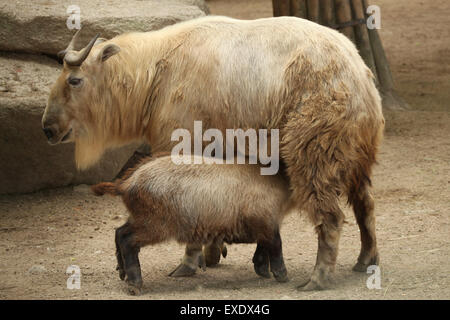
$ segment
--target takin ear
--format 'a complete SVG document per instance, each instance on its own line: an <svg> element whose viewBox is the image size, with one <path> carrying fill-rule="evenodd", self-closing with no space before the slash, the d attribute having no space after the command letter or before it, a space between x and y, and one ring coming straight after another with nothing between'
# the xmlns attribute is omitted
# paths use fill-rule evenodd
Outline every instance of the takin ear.
<svg viewBox="0 0 450 320"><path fill-rule="evenodd" d="M99 53L97 58L99 62L103 62L110 58L112 56L116 54L120 51L120 47L114 44L109 44L105 46L104 46Z"/></svg>

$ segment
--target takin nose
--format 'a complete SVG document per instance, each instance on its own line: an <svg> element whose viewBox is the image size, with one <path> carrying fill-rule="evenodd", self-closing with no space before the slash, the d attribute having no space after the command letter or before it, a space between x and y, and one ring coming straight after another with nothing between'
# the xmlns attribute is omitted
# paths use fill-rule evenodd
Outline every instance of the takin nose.
<svg viewBox="0 0 450 320"><path fill-rule="evenodd" d="M54 135L54 133L53 129L49 128L50 127L46 127L44 128L43 129L44 133L46 136L49 141Z"/></svg>

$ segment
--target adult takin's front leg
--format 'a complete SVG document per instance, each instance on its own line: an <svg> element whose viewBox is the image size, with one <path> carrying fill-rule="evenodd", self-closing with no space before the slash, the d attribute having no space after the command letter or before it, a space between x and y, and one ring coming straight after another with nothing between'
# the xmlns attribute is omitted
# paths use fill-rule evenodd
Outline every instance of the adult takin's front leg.
<svg viewBox="0 0 450 320"><path fill-rule="evenodd" d="M130 294L134 295L138 295L140 294L143 282L142 281L141 270L139 261L138 256L140 249L134 238L134 232L131 224L128 222L121 227L116 230L116 239L118 246L120 250L118 256L117 254L119 273L120 273L122 267L122 272L124 272L126 276L126 281L128 285L128 289ZM122 266L119 261L119 260L120 256L122 259Z"/></svg>
<svg viewBox="0 0 450 320"><path fill-rule="evenodd" d="M185 253L182 262L168 275L174 277L184 277L193 276L196 272L198 266L205 272L207 266L214 266L218 264L220 260L220 254L225 258L227 254L227 249L222 240L219 241L215 241L210 244L204 246L202 251L202 245L198 244L187 244L185 249Z"/></svg>
<svg viewBox="0 0 450 320"><path fill-rule="evenodd" d="M185 254L182 261L179 266L178 266L168 275L174 277L186 277L191 276L195 274L198 267L201 266L203 270L206 270L204 258L202 252L202 244L188 243L185 249Z"/></svg>
<svg viewBox="0 0 450 320"><path fill-rule="evenodd" d="M316 227L316 231L318 235L318 249L315 268L311 277L312 278L298 288L301 290L320 290L328 288L331 283L331 276L334 272L336 262L338 253L338 248L340 236L344 219L344 215L338 206L336 201L336 204L332 206L327 206L327 208L319 208L312 214L316 216L312 219L320 222Z"/></svg>
<svg viewBox="0 0 450 320"><path fill-rule="evenodd" d="M374 201L366 185L350 195L349 199L353 207L355 217L359 226L361 239L361 250L357 262L353 268L353 271L362 272L366 272L369 265L379 265L379 257L376 238L375 227Z"/></svg>

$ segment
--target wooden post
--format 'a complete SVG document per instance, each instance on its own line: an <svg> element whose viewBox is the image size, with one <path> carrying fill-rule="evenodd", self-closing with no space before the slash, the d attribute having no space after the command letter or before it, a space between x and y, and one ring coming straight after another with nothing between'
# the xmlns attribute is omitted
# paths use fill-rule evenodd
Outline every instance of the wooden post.
<svg viewBox="0 0 450 320"><path fill-rule="evenodd" d="M280 12L279 1L277 0L272 0L273 15L274 17L278 17L280 16Z"/></svg>
<svg viewBox="0 0 450 320"><path fill-rule="evenodd" d="M307 18L307 11L306 0L291 0L291 15L302 18Z"/></svg>
<svg viewBox="0 0 450 320"><path fill-rule="evenodd" d="M308 19L317 23L319 23L319 0L307 0L307 7Z"/></svg>
<svg viewBox="0 0 450 320"><path fill-rule="evenodd" d="M282 16L287 16L291 15L290 8L290 0L272 0L273 9L273 13L275 17Z"/></svg>
<svg viewBox="0 0 450 320"><path fill-rule="evenodd" d="M392 75L386 55L380 38L377 29L367 29L368 31L370 42L376 68L378 79L380 92L383 99L383 106L390 109L407 109L409 106L395 91L394 83ZM364 12L366 12L367 8L367 0L362 0Z"/></svg>
<svg viewBox="0 0 450 320"><path fill-rule="evenodd" d="M359 50L359 52L366 64L372 71L376 78L376 84L379 85L378 80L377 69L372 51L368 30L367 25L365 24L359 24L354 26L355 38L355 42ZM361 19L365 19L365 13L363 5L361 0L351 0L352 9L354 18L358 20Z"/></svg>
<svg viewBox="0 0 450 320"><path fill-rule="evenodd" d="M319 0L320 16L319 20L321 24L322 24L329 27L333 26L335 23L334 5L334 1L332 0Z"/></svg>
<svg viewBox="0 0 450 320"><path fill-rule="evenodd" d="M354 42L361 56L366 64L372 71L375 76L375 81L383 99L383 107L393 109L404 109L408 107L407 103L400 97L395 92L392 74L377 29L367 29L367 24L361 23L367 16L366 12L368 4L366 0L272 0L273 4L274 16L282 16L289 15L308 19L332 28L336 28ZM348 26L340 27L338 26L344 23L348 23Z"/></svg>
<svg viewBox="0 0 450 320"><path fill-rule="evenodd" d="M352 21L352 14L350 5L349 0L335 0L336 20L338 24L340 23L344 23ZM349 38L355 43L355 37L352 25L348 27L340 28L339 31L346 35Z"/></svg>
<svg viewBox="0 0 450 320"><path fill-rule="evenodd" d="M376 29L367 29L370 38L371 48L374 58L376 66L377 72L380 82L381 86L387 88L393 88L393 81L389 66L384 50L382 46L381 40ZM367 4L365 0L364 1L364 11L367 7Z"/></svg>

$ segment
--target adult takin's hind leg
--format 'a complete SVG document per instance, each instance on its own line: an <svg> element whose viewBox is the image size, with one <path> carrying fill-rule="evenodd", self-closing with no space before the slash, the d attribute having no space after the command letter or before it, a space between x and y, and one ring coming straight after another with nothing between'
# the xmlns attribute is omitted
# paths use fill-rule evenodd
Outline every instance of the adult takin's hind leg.
<svg viewBox="0 0 450 320"><path fill-rule="evenodd" d="M299 286L298 288L305 291L312 290L321 290L329 288L332 282L331 276L334 272L338 253L338 249L340 236L344 219L344 215L340 208L337 206L337 198L335 204L331 206L323 206L318 208L309 214L314 215L313 219L319 221L319 224L315 227L318 237L318 249L315 267L311 278L305 283Z"/></svg>
<svg viewBox="0 0 450 320"><path fill-rule="evenodd" d="M364 186L350 193L349 198L349 202L352 204L355 216L360 230L361 242L361 250L357 262L353 268L353 271L362 272L366 272L369 265L379 265L379 256L377 246L375 226L374 201L368 189L367 183Z"/></svg>
<svg viewBox="0 0 450 320"><path fill-rule="evenodd" d="M352 185L358 186L370 177L370 170L375 161L375 155L382 131L383 119L381 115L366 113L367 117L358 117L358 111L349 112L350 94L347 92L336 92L330 95L319 92L316 94L304 97L300 110L293 111L289 115L288 120L281 130L281 157L286 166L286 172L289 177L292 194L292 198L300 209L307 212L317 232L318 238L318 248L316 264L312 275L309 281L298 289L305 290L325 289L330 285L331 276L335 267L344 215L338 204L338 197L342 194L349 194ZM369 199L366 195L353 203L358 207L358 212L362 212L361 204ZM363 226L368 229L363 229L364 236L371 233L369 223L364 222ZM369 240L365 242L370 250L368 257L372 258L373 247ZM365 259L367 250L365 246L362 258ZM375 239L372 234L369 239Z"/></svg>

